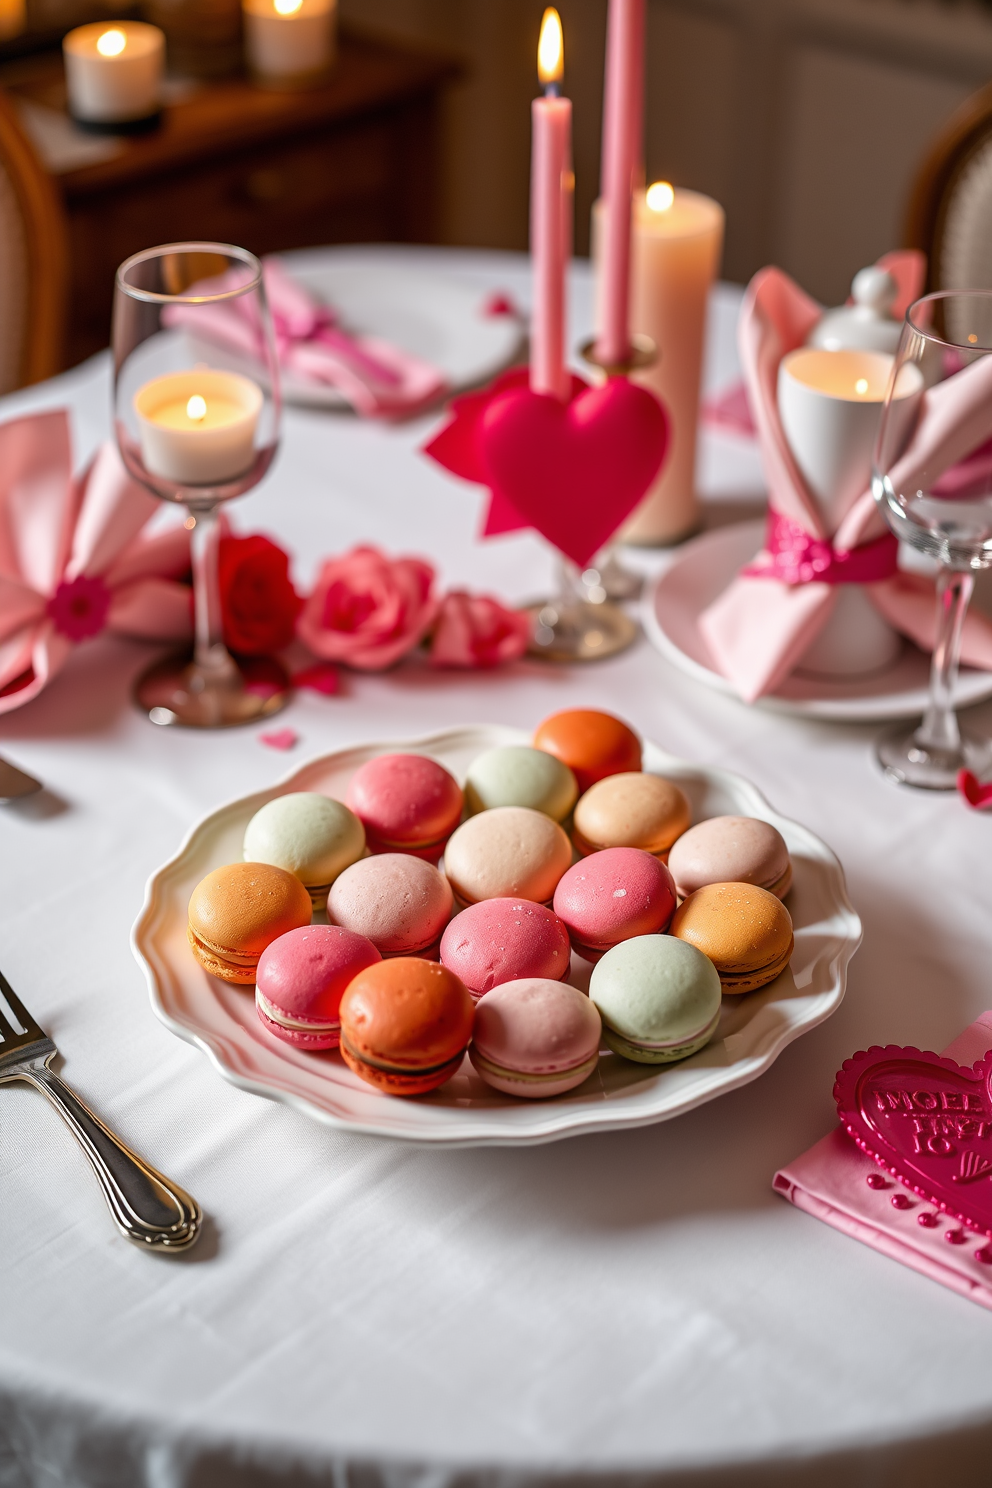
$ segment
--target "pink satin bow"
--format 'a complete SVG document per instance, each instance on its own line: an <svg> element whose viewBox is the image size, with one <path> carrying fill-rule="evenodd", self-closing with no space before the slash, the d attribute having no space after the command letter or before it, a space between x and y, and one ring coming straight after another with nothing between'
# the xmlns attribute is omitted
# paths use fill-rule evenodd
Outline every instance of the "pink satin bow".
<svg viewBox="0 0 992 1488"><path fill-rule="evenodd" d="M128 476L113 445L104 444L86 471L73 478L68 414L64 409L25 416L0 426L0 714L18 707L35 697L64 664L74 645L107 629L144 639L180 641L191 635L190 588L178 580L189 567L189 534L181 525L151 537L141 531L161 504Z"/></svg>

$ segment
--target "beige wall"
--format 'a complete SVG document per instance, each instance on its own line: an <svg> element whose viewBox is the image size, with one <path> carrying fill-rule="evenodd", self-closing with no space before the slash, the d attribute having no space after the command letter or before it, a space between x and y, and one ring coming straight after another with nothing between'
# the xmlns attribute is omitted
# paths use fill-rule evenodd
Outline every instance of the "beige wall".
<svg viewBox="0 0 992 1488"><path fill-rule="evenodd" d="M855 270L898 242L908 186L925 145L962 99L992 76L992 11L963 0L648 0L646 158L648 178L665 177L716 196L728 210L725 276L743 282L763 263L778 262L826 302L841 299ZM514 248L526 247L530 99L536 91L535 54L543 0L341 0L343 16L353 23L454 51L465 57L469 72L452 91L446 107L443 238L452 243ZM560 0L566 45L566 90L575 104L576 251L587 253L589 209L597 190L606 0Z"/></svg>

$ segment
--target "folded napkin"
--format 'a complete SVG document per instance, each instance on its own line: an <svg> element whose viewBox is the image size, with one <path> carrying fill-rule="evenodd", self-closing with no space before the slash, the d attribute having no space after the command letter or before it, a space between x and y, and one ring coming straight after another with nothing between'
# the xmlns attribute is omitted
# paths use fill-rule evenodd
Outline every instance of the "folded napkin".
<svg viewBox="0 0 992 1488"><path fill-rule="evenodd" d="M919 1224L920 1213L935 1212L916 1195L891 1178L884 1187L870 1187L868 1179L877 1182L881 1169L840 1126L775 1175L772 1187L796 1206L858 1240L992 1310L992 1251L985 1236L970 1235L966 1243L950 1245L944 1237L948 1229L961 1230L955 1221L947 1220L927 1228ZM962 1066L972 1066L992 1048L992 1010L984 1013L942 1052ZM907 1196L906 1208L893 1207L894 1194Z"/></svg>
<svg viewBox="0 0 992 1488"><path fill-rule="evenodd" d="M334 310L313 300L304 288L289 276L278 259L267 258L263 266L265 289L272 317L280 366L284 372L309 383L333 386L358 413L367 417L391 418L409 416L437 401L447 388L442 372L427 362L376 337L348 335L338 327ZM167 326L185 328L239 354L258 360L260 349L253 302L246 297L225 302L194 307L180 304L168 307L162 317ZM236 270L203 283L195 288L215 290L243 283L242 272Z"/></svg>
<svg viewBox="0 0 992 1488"><path fill-rule="evenodd" d="M177 581L189 567L189 534L181 524L153 537L141 531L161 504L129 477L113 444L104 444L87 470L73 479L68 415L64 409L22 417L0 426L0 713L10 711L35 697L63 665L74 644L107 629L145 639L184 640L191 634L190 586Z"/></svg>
<svg viewBox="0 0 992 1488"><path fill-rule="evenodd" d="M933 648L935 629L934 585L927 577L897 571L897 545L868 489L855 500L835 531L828 531L787 444L777 410L777 374L783 356L804 343L823 312L785 273L773 267L760 271L748 287L739 322L739 350L769 488L769 522L765 548L704 612L699 623L717 666L747 702L774 691L796 665L830 618L839 583L860 582L883 617L926 651ZM892 477L895 483L910 481L916 469L943 469L946 494L954 494L981 470L984 447L992 437L992 358L984 358L924 393L915 432ZM965 663L992 671L992 623L973 609L966 618L960 657ZM900 279L901 300L919 288L919 255L889 255L880 262Z"/></svg>

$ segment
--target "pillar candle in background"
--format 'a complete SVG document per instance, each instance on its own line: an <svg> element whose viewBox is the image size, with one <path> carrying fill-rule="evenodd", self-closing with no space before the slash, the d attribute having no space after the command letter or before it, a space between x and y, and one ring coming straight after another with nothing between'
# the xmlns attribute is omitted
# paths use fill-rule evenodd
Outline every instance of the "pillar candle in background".
<svg viewBox="0 0 992 1488"><path fill-rule="evenodd" d="M571 250L573 185L571 147L571 101L557 95L563 74L563 43L558 12L550 8L544 14L538 56L538 71L546 93L532 103L531 240L533 283L533 305L531 327L530 386L534 392L547 393L567 401L571 384L565 358L566 271Z"/></svg>
<svg viewBox="0 0 992 1488"><path fill-rule="evenodd" d="M94 125L129 124L152 118L159 110L161 81L165 57L165 35L158 27L141 22L125 21L112 23L93 23L73 29L63 39L63 50L70 113L81 122Z"/></svg>
<svg viewBox="0 0 992 1488"><path fill-rule="evenodd" d="M645 0L609 0L602 153L602 237L600 258L599 329L595 355L602 365L621 366L630 357L630 283L632 194L642 155L645 27Z"/></svg>
<svg viewBox="0 0 992 1488"><path fill-rule="evenodd" d="M331 68L335 59L337 0L242 0L247 63L256 80L270 87L295 87L320 78Z"/></svg>
<svg viewBox="0 0 992 1488"><path fill-rule="evenodd" d="M0 41L7 40L16 36L25 30L27 22L26 5L26 0L0 0Z"/></svg>
<svg viewBox="0 0 992 1488"><path fill-rule="evenodd" d="M651 366L633 377L656 393L669 413L672 445L661 474L620 535L623 541L646 545L672 543L689 534L699 523L699 510L695 484L696 438L708 293L720 266L725 216L721 205L703 195L657 183L646 192L635 192L631 252L631 331L649 336L659 350L659 359ZM604 205L598 202L594 209L594 253L598 260L605 236Z"/></svg>

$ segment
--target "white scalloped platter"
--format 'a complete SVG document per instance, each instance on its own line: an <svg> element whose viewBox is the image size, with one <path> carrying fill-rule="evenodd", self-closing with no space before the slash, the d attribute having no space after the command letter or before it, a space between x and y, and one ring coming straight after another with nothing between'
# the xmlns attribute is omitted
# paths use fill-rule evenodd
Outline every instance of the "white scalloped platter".
<svg viewBox="0 0 992 1488"><path fill-rule="evenodd" d="M401 750L429 754L462 780L474 756L497 744L530 742L522 731L478 725L407 742L375 743L322 756L297 769L276 787L220 806L193 827L176 855L150 878L143 908L132 933L132 948L147 977L154 1012L175 1034L203 1049L222 1076L243 1089L285 1102L337 1128L419 1142L459 1146L546 1142L575 1134L638 1127L674 1117L760 1076L788 1043L831 1016L844 996L847 966L861 939L861 924L848 898L842 868L831 850L809 830L777 814L750 783L729 772L698 766L645 744L644 767L678 782L691 800L695 820L726 813L766 818L783 833L794 862L794 883L787 900L796 928L792 965L769 986L742 997L725 998L718 1031L708 1047L679 1064L661 1068L633 1064L604 1049L597 1071L578 1089L548 1101L522 1101L493 1091L479 1079L466 1058L459 1073L434 1093L411 1100L384 1096L352 1075L337 1053L306 1053L276 1040L258 1022L252 994L212 979L193 958L186 939L186 907L194 886L211 868L240 859L244 829L251 816L270 798L290 791L315 790L343 799L351 774L373 755ZM586 989L591 967L574 956L570 981Z"/></svg>

